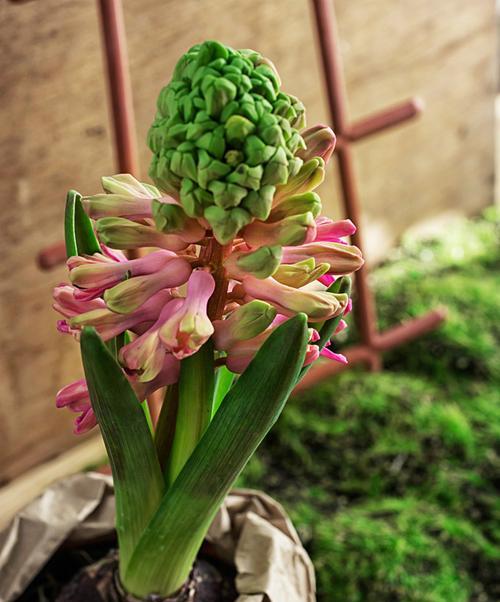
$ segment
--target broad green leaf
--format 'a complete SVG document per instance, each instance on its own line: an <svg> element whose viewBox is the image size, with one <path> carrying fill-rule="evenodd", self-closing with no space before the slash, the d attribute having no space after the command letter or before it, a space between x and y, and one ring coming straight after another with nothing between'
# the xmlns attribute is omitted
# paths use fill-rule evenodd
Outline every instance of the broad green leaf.
<svg viewBox="0 0 500 602"><path fill-rule="evenodd" d="M167 484L172 484L201 438L209 423L212 415L214 384L214 353L213 342L209 340L193 355L182 360L178 385L178 405L177 410L175 432L165 472Z"/></svg>
<svg viewBox="0 0 500 602"><path fill-rule="evenodd" d="M308 336L306 315L301 314L284 323L269 337L250 364L226 396L198 444L175 481L165 495L158 510L147 527L136 548L123 580L126 589L137 596L145 596L152 592L166 596L177 590L187 578L193 562L214 516L235 480L280 414L295 383L304 360Z"/></svg>
<svg viewBox="0 0 500 602"><path fill-rule="evenodd" d="M92 327L84 327L81 337L81 349L84 369L92 406L97 418L108 454L113 476L116 501L116 526L118 535L120 554L120 573L123 575L133 551L144 529L157 509L164 492L163 478L151 435L141 406L132 388L115 359Z"/></svg>
<svg viewBox="0 0 500 602"><path fill-rule="evenodd" d="M82 197L76 190L70 190L67 195L65 215L65 240L67 257L86 254L91 255L102 251L93 229L92 222L85 212L81 201Z"/></svg>

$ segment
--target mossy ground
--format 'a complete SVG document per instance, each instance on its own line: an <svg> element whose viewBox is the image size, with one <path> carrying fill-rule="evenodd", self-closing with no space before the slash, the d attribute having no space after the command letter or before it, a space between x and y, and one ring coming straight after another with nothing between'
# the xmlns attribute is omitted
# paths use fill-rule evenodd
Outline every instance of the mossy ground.
<svg viewBox="0 0 500 602"><path fill-rule="evenodd" d="M353 369L291 400L284 413L244 473L240 484L264 489L283 503L292 517L316 566L319 602L492 602L500 599L500 320L500 259L498 215L491 209L479 220L457 222L439 239L422 242L404 241L396 257L372 274L382 329L441 304L448 308L448 319L440 329L385 355L385 371L376 375Z"/></svg>

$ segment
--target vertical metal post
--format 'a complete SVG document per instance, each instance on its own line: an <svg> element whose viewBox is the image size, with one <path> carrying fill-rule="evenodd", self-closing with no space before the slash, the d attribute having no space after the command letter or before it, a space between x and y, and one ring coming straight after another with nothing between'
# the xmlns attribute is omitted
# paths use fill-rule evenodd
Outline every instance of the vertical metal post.
<svg viewBox="0 0 500 602"><path fill-rule="evenodd" d="M358 231L352 236L352 240L363 252L363 243L360 226L361 222L361 215L359 197L355 178L353 157L348 138L349 134L349 128L347 117L346 97L342 74L343 72L333 11L330 0L314 0L313 4L325 79L329 110L334 129L336 133L338 142L336 153L339 165L343 203L346 215L358 226ZM355 272L355 282L358 299L355 307L357 316L357 321L362 342L372 348L376 334L376 315L373 297L367 281L367 270L366 266ZM373 360L369 364L372 369L380 368L377 357L374 353Z"/></svg>
<svg viewBox="0 0 500 602"><path fill-rule="evenodd" d="M114 146L118 168L120 172L129 173L139 177L139 168L131 83L128 62L127 46L122 4L121 0L98 0L106 60L109 89L114 136Z"/></svg>

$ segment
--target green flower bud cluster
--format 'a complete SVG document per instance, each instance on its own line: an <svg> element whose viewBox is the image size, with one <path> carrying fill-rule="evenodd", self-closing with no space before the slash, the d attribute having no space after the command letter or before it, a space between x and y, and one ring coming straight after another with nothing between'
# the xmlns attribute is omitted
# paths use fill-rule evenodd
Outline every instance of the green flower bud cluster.
<svg viewBox="0 0 500 602"><path fill-rule="evenodd" d="M160 188L178 198L188 216L207 220L220 243L224 244L233 238L238 231L254 219L267 220L277 185L284 185L299 172L303 161L295 154L306 147L298 130L304 126L304 108L299 100L280 91L280 80L272 64L256 52L249 50L235 50L214 41L208 41L190 49L178 62L171 81L159 94L156 118L149 132L148 143L154 154L149 174Z"/></svg>

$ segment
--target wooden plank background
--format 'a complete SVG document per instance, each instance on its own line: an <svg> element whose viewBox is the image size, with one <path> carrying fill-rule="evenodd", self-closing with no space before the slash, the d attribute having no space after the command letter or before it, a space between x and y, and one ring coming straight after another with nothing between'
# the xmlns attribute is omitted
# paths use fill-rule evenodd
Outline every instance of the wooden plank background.
<svg viewBox="0 0 500 602"><path fill-rule="evenodd" d="M2 336L0 367L0 483L75 444L68 413L54 409L54 392L81 374L76 343L55 332L50 288L65 277L63 267L44 274L34 264L38 249L61 238L64 195L70 186L88 194L98 189L99 175L114 173L96 3L89 0L37 0L14 3L0 2L0 88L1 92L0 239L0 329ZM352 118L358 117L417 93L425 99L427 108L421 120L359 144L356 153L370 258L381 258L406 228L449 211L474 213L492 200L493 176L494 0L420 0L340 0L336 1ZM154 112L156 94L168 79L177 58L191 45L211 37L237 47L253 47L271 58L278 66L286 90L299 96L307 105L310 124L327 119L322 84L308 1L304 0L124 0L139 141L143 141ZM322 189L328 214L339 215L337 183L333 171ZM141 144L141 165L146 174L150 151Z"/></svg>

